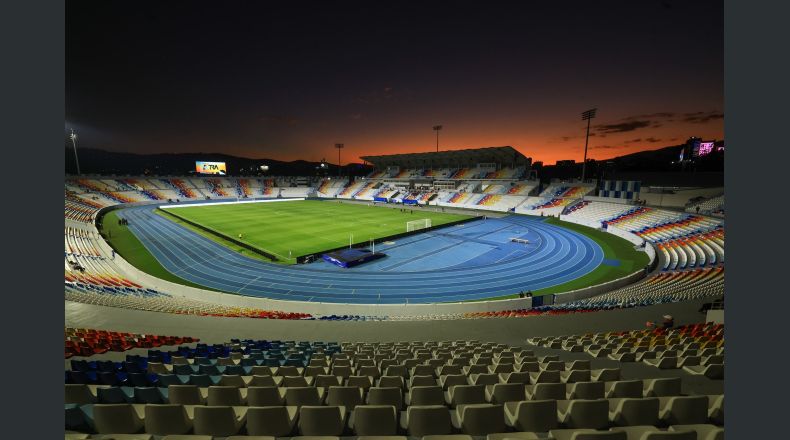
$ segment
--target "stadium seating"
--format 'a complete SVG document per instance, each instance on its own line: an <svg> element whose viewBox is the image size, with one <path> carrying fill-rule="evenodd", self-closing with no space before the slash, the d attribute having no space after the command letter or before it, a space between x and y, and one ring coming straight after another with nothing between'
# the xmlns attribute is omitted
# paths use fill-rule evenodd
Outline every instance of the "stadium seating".
<svg viewBox="0 0 790 440"><path fill-rule="evenodd" d="M693 213L709 214L719 213L723 213L724 209L724 193L695 203L688 204L685 208L686 212ZM696 211L698 207L700 211Z"/></svg>
<svg viewBox="0 0 790 440"><path fill-rule="evenodd" d="M136 348L150 348L163 346L187 344L200 341L199 339L188 337L158 336L124 332L117 332L102 330L65 327L65 355L67 359L73 356L89 357L95 354L100 354L109 351L117 351L121 352ZM80 371L97 370L96 363L83 362Z"/></svg>
<svg viewBox="0 0 790 440"><path fill-rule="evenodd" d="M628 439L632 432L692 433L723 435L723 394L682 394L678 382L658 377L621 381L618 368L590 369L590 360L562 361L559 356L536 356L533 350L489 342L469 341L357 343L234 340L221 344L192 344L184 341L171 351L149 347L147 355L127 355L124 362L72 360L65 374L65 429L73 434L99 434L177 435L194 434L250 436L407 436L465 435L492 439L517 438L579 438L579 432ZM529 339L526 343L548 347L605 344L653 353L672 343L673 348L705 346L723 348L722 326L699 324L671 329L643 330ZM320 373L346 367L351 372L371 372L406 364L436 372L439 381L430 376L384 376L376 380L403 385L373 387L370 376L333 376ZM482 374L464 373L474 367L495 370L503 366L523 372L524 382L508 381L516 372L493 375L480 385ZM415 378L431 379L435 385L419 385ZM584 376L589 380L574 382L559 379ZM328 386L313 385L321 378ZM550 382L542 382L542 377L556 377ZM409 375L409 368L400 368L403 375Z"/></svg>

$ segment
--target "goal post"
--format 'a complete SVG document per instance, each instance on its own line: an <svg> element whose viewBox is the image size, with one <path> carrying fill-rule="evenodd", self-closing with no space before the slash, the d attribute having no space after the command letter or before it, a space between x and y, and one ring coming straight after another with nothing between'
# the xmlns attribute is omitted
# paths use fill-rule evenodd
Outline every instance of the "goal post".
<svg viewBox="0 0 790 440"><path fill-rule="evenodd" d="M429 218L422 219L416 220L406 222L406 231L409 232L415 231L417 230L430 228L432 224Z"/></svg>

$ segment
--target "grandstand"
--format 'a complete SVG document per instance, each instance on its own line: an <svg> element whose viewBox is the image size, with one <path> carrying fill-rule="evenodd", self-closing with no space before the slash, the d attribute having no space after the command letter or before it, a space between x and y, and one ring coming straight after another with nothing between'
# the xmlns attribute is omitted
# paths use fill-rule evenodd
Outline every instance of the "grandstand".
<svg viewBox="0 0 790 440"><path fill-rule="evenodd" d="M361 179L171 177L66 178L64 248L66 323L65 413L67 438L132 435L142 438L186 434L233 438L309 436L421 436L454 434L494 440L509 437L562 439L591 432L628 439L657 432L679 438L720 438L723 434L723 325L707 323L697 309L724 296L724 219L690 205L683 211L603 199L589 183L524 181L528 164L496 163L496 151L453 154L455 162L427 168L417 162L425 157L370 158L382 168ZM344 206L367 210L378 228L403 215L402 226L448 211L472 218L468 223L444 228L417 229L406 237L382 238L374 247L389 256L355 269L335 269L321 262L286 267L244 255L245 249L156 212L158 205L267 205L266 216L285 216L289 205L305 198L344 210ZM644 331L644 321L672 314L681 326ZM316 204L313 222L342 221ZM136 255L114 247L121 239L136 243ZM89 316L103 316L104 326L93 326ZM302 240L325 240L304 230ZM281 233L267 225L266 236ZM301 227L289 219L285 229ZM272 337L260 340L261 328ZM353 237L362 246L368 237Z"/></svg>

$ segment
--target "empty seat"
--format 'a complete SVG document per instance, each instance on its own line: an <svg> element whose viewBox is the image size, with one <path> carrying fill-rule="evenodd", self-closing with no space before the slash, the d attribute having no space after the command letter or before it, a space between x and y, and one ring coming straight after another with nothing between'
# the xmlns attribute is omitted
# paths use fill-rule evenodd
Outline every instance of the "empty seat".
<svg viewBox="0 0 790 440"><path fill-rule="evenodd" d="M401 428L407 431L408 435L418 437L429 435L444 435L452 433L452 426L450 413L446 407L442 405L414 405L409 406L407 410L401 413L400 424Z"/></svg>
<svg viewBox="0 0 790 440"><path fill-rule="evenodd" d="M619 381L621 376L621 372L620 368L606 368L600 369L592 370L591 375L591 379L594 381Z"/></svg>
<svg viewBox="0 0 790 440"><path fill-rule="evenodd" d="M167 387L168 393L168 402L173 404L190 405L201 405L205 403L205 399L196 385L171 385Z"/></svg>
<svg viewBox="0 0 790 440"><path fill-rule="evenodd" d="M275 369L274 376L302 376L302 369L295 366L280 366Z"/></svg>
<svg viewBox="0 0 790 440"><path fill-rule="evenodd" d="M352 411L355 406L365 403L364 402L363 389L358 387L340 386L328 387L326 398L326 405L343 406Z"/></svg>
<svg viewBox="0 0 790 440"><path fill-rule="evenodd" d="M85 384L65 384L65 403L68 404L72 403L77 404L88 404L97 402L97 397L91 392L89 387Z"/></svg>
<svg viewBox="0 0 790 440"><path fill-rule="evenodd" d="M708 414L710 421L718 425L724 425L724 394L720 395L713 395L709 396L709 407Z"/></svg>
<svg viewBox="0 0 790 440"><path fill-rule="evenodd" d="M490 373L485 373L481 374L473 374L470 376L471 384L476 385L493 385L499 383L499 379L498 374Z"/></svg>
<svg viewBox="0 0 790 440"><path fill-rule="evenodd" d="M457 385L449 388L446 401L451 407L456 407L460 405L486 403L485 392L485 385Z"/></svg>
<svg viewBox="0 0 790 440"><path fill-rule="evenodd" d="M561 382L560 371L541 371L539 372L530 372L530 379L531 383L535 384L542 383L557 383Z"/></svg>
<svg viewBox="0 0 790 440"><path fill-rule="evenodd" d="M249 436L261 436L284 437L292 435L295 427L298 413L298 409L292 406L288 407L282 406L257 406L247 408L246 429Z"/></svg>
<svg viewBox="0 0 790 440"><path fill-rule="evenodd" d="M444 390L448 390L451 386L464 385L469 384L468 378L462 374L452 374L440 376L439 381L440 384Z"/></svg>
<svg viewBox="0 0 790 440"><path fill-rule="evenodd" d="M499 379L501 383L518 383L526 385L530 384L530 377L529 372L514 372L510 373L503 373L499 374Z"/></svg>
<svg viewBox="0 0 790 440"><path fill-rule="evenodd" d="M587 382L591 381L591 374L590 370L585 370L575 369L577 370L561 371L560 376L562 382L567 383L583 382Z"/></svg>
<svg viewBox="0 0 790 440"><path fill-rule="evenodd" d="M286 387L307 387L312 386L313 379L312 377L294 376L284 376L282 380L281 386Z"/></svg>
<svg viewBox="0 0 790 440"><path fill-rule="evenodd" d="M193 422L183 405L175 404L149 404L145 406L145 419L144 421L146 433L157 435L182 434L186 434L190 432L193 426Z"/></svg>
<svg viewBox="0 0 790 440"><path fill-rule="evenodd" d="M608 427L609 423L609 408L607 400L603 399L585 400L587 399L577 399L563 402L566 408L558 407L558 418L560 422L568 428L579 428L602 429Z"/></svg>
<svg viewBox="0 0 790 440"><path fill-rule="evenodd" d="M401 389L396 387L371 387L368 391L366 401L367 405L393 405L399 412L403 407L403 393Z"/></svg>
<svg viewBox="0 0 790 440"><path fill-rule="evenodd" d="M566 385L562 383L539 383L534 385L525 385L525 391L529 400L564 400L566 397Z"/></svg>
<svg viewBox="0 0 790 440"><path fill-rule="evenodd" d="M577 382L568 385L567 388L566 398L569 400L576 399L597 399L605 397L605 386L603 382Z"/></svg>
<svg viewBox="0 0 790 440"><path fill-rule="evenodd" d="M245 402L238 387L229 386L212 386L208 388L207 405L212 406L238 406L245 405Z"/></svg>
<svg viewBox="0 0 790 440"><path fill-rule="evenodd" d="M592 429L553 429L548 433L550 434L549 438L555 440L630 440L626 432L620 431L599 431Z"/></svg>
<svg viewBox="0 0 790 440"><path fill-rule="evenodd" d="M236 408L229 406L196 406L194 409L194 433L198 435L206 435L220 437L224 437L237 434L245 424L247 408Z"/></svg>
<svg viewBox="0 0 790 440"><path fill-rule="evenodd" d="M486 387L486 398L489 402L502 404L506 402L517 401L522 401L527 399L524 385L520 383L498 383L491 386Z"/></svg>
<svg viewBox="0 0 790 440"><path fill-rule="evenodd" d="M363 366L356 369L356 375L369 376L375 378L381 377L381 372L379 368L371 365L372 366Z"/></svg>
<svg viewBox="0 0 790 440"><path fill-rule="evenodd" d="M683 370L691 374L696 375L702 375L710 379L720 380L724 378L724 364L709 364L706 366L684 366Z"/></svg>
<svg viewBox="0 0 790 440"><path fill-rule="evenodd" d="M390 405L360 405L355 407L349 418L349 427L358 436L389 436L397 434L398 422L398 413L395 407Z"/></svg>
<svg viewBox="0 0 790 440"><path fill-rule="evenodd" d="M359 387L365 389L370 388L373 384L373 378L369 376L357 376L353 375L348 377L346 381L346 386L354 386Z"/></svg>
<svg viewBox="0 0 790 440"><path fill-rule="evenodd" d="M649 425L642 425L644 426L619 427L611 428L611 432L621 432L626 433L628 440L634 439L641 440L696 440L697 436L696 432L692 430L680 431L665 431Z"/></svg>
<svg viewBox="0 0 790 440"><path fill-rule="evenodd" d="M387 367L384 372L384 376L397 376L406 377L408 374L408 369L406 365L392 365Z"/></svg>
<svg viewBox="0 0 790 440"><path fill-rule="evenodd" d="M681 387L682 383L680 377L672 377L668 378L662 378L648 379L644 380L643 396L647 397L657 397L676 396L681 394Z"/></svg>
<svg viewBox="0 0 790 440"><path fill-rule="evenodd" d="M532 401L508 402L504 404L505 412L506 424L517 431L538 432L545 432L558 427L557 412L557 402L554 400L536 400Z"/></svg>
<svg viewBox="0 0 790 440"><path fill-rule="evenodd" d="M250 380L249 384L246 386L251 387L255 386L258 387L274 387L278 386L281 382L281 378L276 378L272 376L268 375L253 375Z"/></svg>
<svg viewBox="0 0 790 440"><path fill-rule="evenodd" d="M126 387L98 387L96 390L98 402L110 404L115 403L133 403L133 397L131 394L133 389Z"/></svg>
<svg viewBox="0 0 790 440"><path fill-rule="evenodd" d="M639 398L643 396L643 384L642 380L626 380L624 381L620 381L606 382L605 386L607 398Z"/></svg>
<svg viewBox="0 0 790 440"><path fill-rule="evenodd" d="M489 373L489 365L485 364L473 364L475 365L464 366L462 369L464 374L468 376L475 374Z"/></svg>
<svg viewBox="0 0 790 440"><path fill-rule="evenodd" d="M697 440L724 440L724 429L715 425L705 424L688 424L686 425L673 425L668 428L668 431L688 431L690 430L696 432L697 436Z"/></svg>
<svg viewBox="0 0 790 440"><path fill-rule="evenodd" d="M611 423L617 426L657 425L658 421L659 403L658 398L653 397L651 398L619 398L609 399L609 406L610 410L609 414Z"/></svg>
<svg viewBox="0 0 790 440"><path fill-rule="evenodd" d="M302 406L299 410L298 430L301 436L338 436L342 435L345 427L346 417L346 409L340 406Z"/></svg>
<svg viewBox="0 0 790 440"><path fill-rule="evenodd" d="M409 379L409 388L417 386L433 386L437 385L437 382L433 375L412 375Z"/></svg>
<svg viewBox="0 0 790 440"><path fill-rule="evenodd" d="M120 404L97 404L93 406L93 421L95 429L99 434L132 434L140 432L144 427L144 405Z"/></svg>
<svg viewBox="0 0 790 440"><path fill-rule="evenodd" d="M246 384L240 375L222 375L217 385L224 386L230 386L238 388L242 388L246 387Z"/></svg>
<svg viewBox="0 0 790 440"><path fill-rule="evenodd" d="M273 386L260 387L256 386L247 388L247 402L249 406L280 406L285 403L283 395L281 395L278 388Z"/></svg>
<svg viewBox="0 0 790 440"><path fill-rule="evenodd" d="M298 406L309 405L313 406L322 404L324 390L320 388L310 387L294 387L292 388L285 388L285 403L289 406Z"/></svg>
<svg viewBox="0 0 790 440"><path fill-rule="evenodd" d="M413 367L410 373L410 376L427 376L436 377L435 368L430 365L418 365Z"/></svg>
<svg viewBox="0 0 790 440"><path fill-rule="evenodd" d="M505 373L509 373L515 371L514 363L498 363L500 364L493 365L488 367L490 373L496 373L494 374Z"/></svg>
<svg viewBox="0 0 790 440"><path fill-rule="evenodd" d="M165 402L159 388L155 387L134 387L134 402L142 404L160 404Z"/></svg>
<svg viewBox="0 0 790 440"><path fill-rule="evenodd" d="M377 385L380 387L393 387L404 388L405 384L404 377L400 376L383 376L378 379Z"/></svg>
<svg viewBox="0 0 790 440"><path fill-rule="evenodd" d="M266 366L253 366L250 372L251 375L256 376L256 375L263 376L272 376L272 372L270 367Z"/></svg>
<svg viewBox="0 0 790 440"><path fill-rule="evenodd" d="M506 428L504 418L504 410L502 405L498 404L468 404L458 407L451 415L451 420L454 428L461 431L465 434L479 436L494 433L504 432Z"/></svg>
<svg viewBox="0 0 790 440"><path fill-rule="evenodd" d="M410 389L409 392L406 396L406 405L420 405L424 406L431 405L445 405L445 398L441 387L437 386L417 386Z"/></svg>
<svg viewBox="0 0 790 440"><path fill-rule="evenodd" d="M322 387L327 388L331 386L342 386L343 378L339 376L330 375L324 374L314 375L313 386L318 387Z"/></svg>
<svg viewBox="0 0 790 440"><path fill-rule="evenodd" d="M661 397L659 417L664 423L672 425L693 424L706 424L708 417L708 397L703 395L697 396L683 396Z"/></svg>

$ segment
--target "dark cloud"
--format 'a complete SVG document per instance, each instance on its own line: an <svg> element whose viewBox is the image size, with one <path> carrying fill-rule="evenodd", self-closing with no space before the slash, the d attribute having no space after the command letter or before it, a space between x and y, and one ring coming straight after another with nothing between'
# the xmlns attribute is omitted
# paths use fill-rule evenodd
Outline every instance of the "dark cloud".
<svg viewBox="0 0 790 440"><path fill-rule="evenodd" d="M673 117L677 114L676 113L670 112L658 112L654 113L646 114L630 116L622 119L624 121L636 120L643 119L665 119Z"/></svg>
<svg viewBox="0 0 790 440"><path fill-rule="evenodd" d="M651 143L656 143L661 142L664 140L657 138L653 137L649 137L645 139L645 141Z"/></svg>
<svg viewBox="0 0 790 440"><path fill-rule="evenodd" d="M596 131L600 134L631 132L643 128L650 127L653 123L649 120L634 120L611 124L602 124L595 127Z"/></svg>
<svg viewBox="0 0 790 440"><path fill-rule="evenodd" d="M709 112L701 112L687 113L682 116L684 116L682 120L685 122L697 124L704 124L710 122L714 120L723 119L724 115L722 112L716 111L711 111Z"/></svg>
<svg viewBox="0 0 790 440"><path fill-rule="evenodd" d="M642 140L642 138L638 138L634 139L625 141L625 143L634 143L641 142Z"/></svg>
<svg viewBox="0 0 790 440"><path fill-rule="evenodd" d="M598 145L596 146L591 146L590 149L619 149L626 148L626 146L624 145Z"/></svg>

